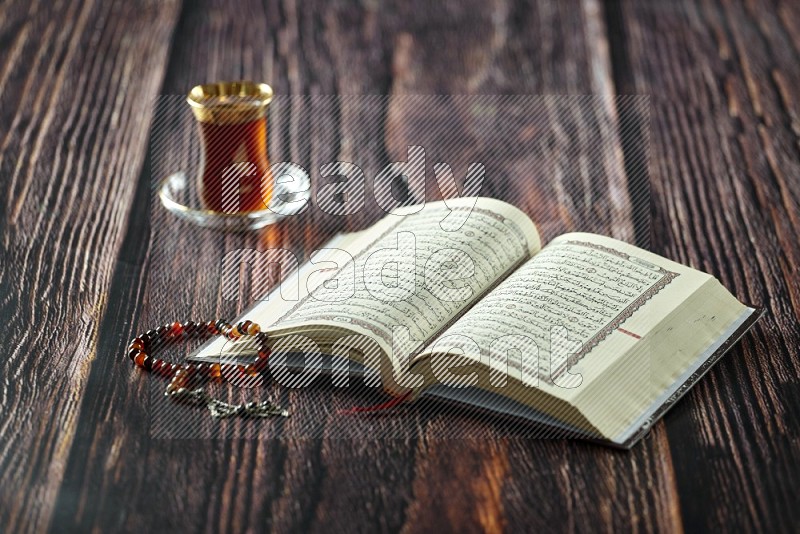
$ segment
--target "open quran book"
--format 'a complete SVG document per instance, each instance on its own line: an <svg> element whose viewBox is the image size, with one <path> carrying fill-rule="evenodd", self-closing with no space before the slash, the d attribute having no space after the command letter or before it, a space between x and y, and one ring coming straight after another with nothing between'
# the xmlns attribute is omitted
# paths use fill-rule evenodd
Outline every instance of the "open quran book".
<svg viewBox="0 0 800 534"><path fill-rule="evenodd" d="M313 353L326 356L331 373L342 367L336 361L352 361L376 378L390 395L427 396L508 415L553 428L553 435L582 437L629 448L757 319L761 311L740 303L711 276L615 239L587 233L567 233L543 245L535 224L517 208L492 198L466 198L399 208L367 230L335 238L241 317L260 323L272 338L272 356ZM210 342L192 357L200 361L216 361L237 350L222 338Z"/></svg>

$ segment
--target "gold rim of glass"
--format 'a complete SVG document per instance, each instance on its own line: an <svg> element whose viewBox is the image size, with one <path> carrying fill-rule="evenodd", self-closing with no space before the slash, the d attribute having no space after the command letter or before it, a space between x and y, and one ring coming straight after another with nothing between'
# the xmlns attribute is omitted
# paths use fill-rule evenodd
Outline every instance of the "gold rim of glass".
<svg viewBox="0 0 800 534"><path fill-rule="evenodd" d="M225 123L234 123L257 119L264 116L274 94L272 88L267 84L243 80L239 81L220 82L198 85L192 88L187 96L187 101L197 119L202 122Z"/></svg>

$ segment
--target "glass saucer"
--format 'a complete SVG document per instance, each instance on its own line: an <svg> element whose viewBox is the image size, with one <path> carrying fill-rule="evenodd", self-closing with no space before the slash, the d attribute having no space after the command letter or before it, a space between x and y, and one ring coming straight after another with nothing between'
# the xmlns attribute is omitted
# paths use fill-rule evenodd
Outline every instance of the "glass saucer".
<svg viewBox="0 0 800 534"><path fill-rule="evenodd" d="M254 230L273 224L284 218L302 212L310 197L310 181L306 173L289 173L285 172L275 181L272 198L267 209L241 213L228 213L209 210L203 207L197 194L196 188L185 172L177 172L168 176L159 186L158 195L163 206L172 214L199 226L229 231Z"/></svg>

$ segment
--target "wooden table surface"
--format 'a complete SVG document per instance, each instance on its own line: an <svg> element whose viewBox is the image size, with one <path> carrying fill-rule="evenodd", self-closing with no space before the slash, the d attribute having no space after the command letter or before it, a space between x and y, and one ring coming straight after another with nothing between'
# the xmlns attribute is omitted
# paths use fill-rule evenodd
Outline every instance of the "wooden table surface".
<svg viewBox="0 0 800 534"><path fill-rule="evenodd" d="M796 531L800 520L796 482L800 477L800 326L800 91L800 3L789 1L625 1L579 0L432 2L287 2L72 1L6 0L0 7L0 240L0 305L8 332L0 369L0 523L7 532L214 530L351 531L733 530ZM768 314L636 448L625 453L575 441L539 440L488 435L482 439L449 439L436 428L470 425L469 419L423 421L421 435L404 439L161 439L151 433L149 381L123 361L123 349L133 333L168 320L235 314L246 303L221 300L215 278L192 265L192 243L181 244L151 217L153 154L149 147L156 95L181 94L202 81L245 78L269 81L279 94L650 94L649 121L637 136L616 136L602 154L618 164L601 178L624 189L650 187L649 224L631 238L670 258L710 272L743 301L765 305ZM374 211L332 223L313 210L300 222L285 225L263 240L212 237L211 255L245 244L282 246L305 254L335 231L360 228L377 217ZM515 202L536 219L530 187L488 176L485 193ZM316 139L290 120L279 140L290 155L317 160ZM373 126L378 153L395 155L381 140L383 131L414 131L402 113L388 113ZM336 115L339 141L358 135L358 116ZM295 410L316 410L301 391L283 397ZM607 115L621 124L628 112L610 98Z"/></svg>

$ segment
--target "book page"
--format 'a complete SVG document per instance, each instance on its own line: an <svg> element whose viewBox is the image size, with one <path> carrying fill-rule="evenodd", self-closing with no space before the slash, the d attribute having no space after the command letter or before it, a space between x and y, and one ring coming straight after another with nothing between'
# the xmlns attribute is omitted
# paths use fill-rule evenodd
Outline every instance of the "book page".
<svg viewBox="0 0 800 534"><path fill-rule="evenodd" d="M375 239L391 226L391 221L383 220L362 231L336 235L311 255L311 261L300 265L298 269L288 274L266 295L258 295L258 300L240 316L231 322L236 323L249 320L261 325L272 325L295 305L299 299L304 298L332 275L333 270L324 266L333 265L344 255L354 256L366 249ZM208 341L188 358L193 361L208 363L218 363L222 357L229 361L236 361L237 357L241 357L240 364L246 364L251 362L255 352L254 347L236 348L223 336L218 336ZM286 292L283 288L292 288Z"/></svg>
<svg viewBox="0 0 800 534"><path fill-rule="evenodd" d="M645 336L657 323L711 277L614 239L588 234L565 234L557 238L519 268L471 309L416 358L425 358L435 353L456 352L532 386L543 388L561 398L569 398Z"/></svg>
<svg viewBox="0 0 800 534"><path fill-rule="evenodd" d="M397 220L375 242L341 268L326 282L299 302L267 330L276 338L298 332L309 335L343 329L363 335L377 342L386 353L399 352L407 355L422 347L464 310L540 248L540 239L533 222L518 209L500 201L484 198L469 198L429 203L422 208L411 206L394 211L389 217ZM393 340L396 328L406 329L406 335Z"/></svg>

